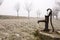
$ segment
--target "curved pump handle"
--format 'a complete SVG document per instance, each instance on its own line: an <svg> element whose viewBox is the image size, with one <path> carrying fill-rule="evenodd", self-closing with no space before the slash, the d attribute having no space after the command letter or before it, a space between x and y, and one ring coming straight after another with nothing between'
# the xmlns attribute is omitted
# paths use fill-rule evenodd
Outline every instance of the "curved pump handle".
<svg viewBox="0 0 60 40"><path fill-rule="evenodd" d="M52 21L52 9L48 8L47 11L51 10L50 11L48 16L50 16L50 23L52 27L52 32L54 32L54 27Z"/></svg>

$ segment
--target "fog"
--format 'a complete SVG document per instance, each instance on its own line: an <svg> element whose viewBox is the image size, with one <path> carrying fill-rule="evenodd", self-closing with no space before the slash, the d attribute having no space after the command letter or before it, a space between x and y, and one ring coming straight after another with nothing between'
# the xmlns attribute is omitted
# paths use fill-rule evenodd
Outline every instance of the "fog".
<svg viewBox="0 0 60 40"><path fill-rule="evenodd" d="M0 15L8 15L17 16L17 13L15 9L15 6L18 2L20 6L19 15L20 16L28 16L28 13L25 8L25 4L33 3L32 4L31 9L32 9L30 13L30 17L36 17L37 15L36 11L39 9L41 13L40 17L41 16L42 17L47 13L46 10L47 8L51 8L52 9L53 8L55 4L55 0L4 0L1 6L0 7Z"/></svg>

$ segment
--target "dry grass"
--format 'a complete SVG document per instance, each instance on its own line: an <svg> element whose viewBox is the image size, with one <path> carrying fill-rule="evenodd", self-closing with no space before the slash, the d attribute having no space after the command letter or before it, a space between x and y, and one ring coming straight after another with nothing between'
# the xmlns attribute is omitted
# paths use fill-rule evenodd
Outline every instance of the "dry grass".
<svg viewBox="0 0 60 40"><path fill-rule="evenodd" d="M36 21L32 19L33 20L23 19L0 19L0 38L4 39L5 40L35 40L34 35L33 37L33 32L38 29L39 25L38 27L37 21Z"/></svg>
<svg viewBox="0 0 60 40"><path fill-rule="evenodd" d="M40 23L38 26L37 21L36 19L28 19L30 20L26 19L0 19L0 39L3 40L36 40L36 39L33 34L37 29L43 29L44 27L44 23ZM54 20L54 25L55 27L58 26L57 29L60 25L60 21L59 23L60 19L59 21ZM55 25L56 23L57 25ZM58 23L59 24L57 24L57 23Z"/></svg>

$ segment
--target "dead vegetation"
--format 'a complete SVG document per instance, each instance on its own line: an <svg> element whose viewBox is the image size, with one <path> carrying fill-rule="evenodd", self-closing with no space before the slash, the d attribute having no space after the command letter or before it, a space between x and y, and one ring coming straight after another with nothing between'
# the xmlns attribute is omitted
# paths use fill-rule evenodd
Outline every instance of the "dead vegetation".
<svg viewBox="0 0 60 40"><path fill-rule="evenodd" d="M23 19L1 19L0 22L0 36L1 40L35 40L33 33L34 31L38 29L39 25L38 27L37 21L35 21L32 19L33 20Z"/></svg>
<svg viewBox="0 0 60 40"><path fill-rule="evenodd" d="M43 29L44 28L44 23L39 23L39 24L37 24L37 20L36 19L29 19L29 20L28 19L0 19L0 40L38 40L40 38L34 36L34 32L38 29L40 30L40 29ZM60 22L57 22L60 21L59 19L58 21L54 20L54 26L56 30L60 26L60 24L57 24L57 23L60 23ZM57 28L56 27L57 26ZM57 24L57 25L56 25ZM49 26L50 26L50 25ZM56 26L55 25L56 25Z"/></svg>

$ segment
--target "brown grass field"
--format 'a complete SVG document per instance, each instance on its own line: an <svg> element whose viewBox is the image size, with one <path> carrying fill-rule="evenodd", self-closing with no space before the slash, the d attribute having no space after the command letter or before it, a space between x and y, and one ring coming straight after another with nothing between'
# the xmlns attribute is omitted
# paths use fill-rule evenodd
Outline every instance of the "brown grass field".
<svg viewBox="0 0 60 40"><path fill-rule="evenodd" d="M44 28L44 23L39 23L38 25L37 20L38 19L0 19L0 40L36 40L36 39L33 34L38 28L39 30ZM60 30L60 20L53 20L53 23L55 30ZM49 28L51 28L51 25L49 25Z"/></svg>

